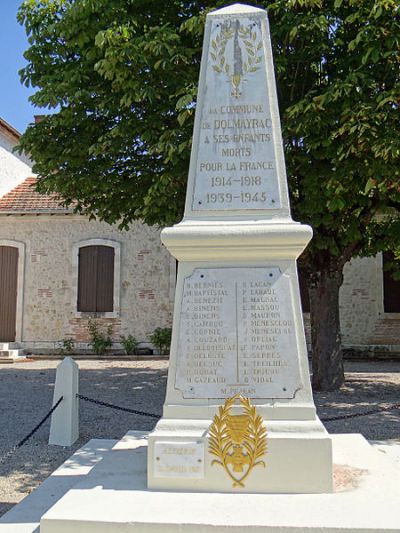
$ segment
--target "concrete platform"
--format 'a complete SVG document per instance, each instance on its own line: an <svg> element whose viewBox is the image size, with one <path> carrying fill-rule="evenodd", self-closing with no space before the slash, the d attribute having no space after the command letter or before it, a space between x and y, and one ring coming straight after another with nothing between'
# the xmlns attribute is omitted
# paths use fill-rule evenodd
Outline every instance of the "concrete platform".
<svg viewBox="0 0 400 533"><path fill-rule="evenodd" d="M78 450L64 463L57 469L34 491L0 518L0 533L40 533L39 523L42 515L54 505L59 500L79 481L84 479L95 465L99 463L103 458L105 454L110 452L112 448L117 442L116 440L100 439L92 439L84 446Z"/></svg>
<svg viewBox="0 0 400 533"><path fill-rule="evenodd" d="M326 531L332 533L355 531L361 533L400 532L400 441L377 441L371 446L361 435L332 435L335 466L335 493L312 495L304 494L228 494L152 492L146 489L146 432L129 432L121 441L93 439L73 455L37 489L0 519L0 533L62 533L74 531L85 533L144 531L202 533L209 530L225 532L232 528L238 532L256 531L285 533Z"/></svg>
<svg viewBox="0 0 400 533"><path fill-rule="evenodd" d="M145 433L130 432L82 479L45 513L41 520L40 533L69 533L76 530L80 533L152 532L175 533L211 531L225 533L229 530L289 533L302 532L357 532L361 533L400 532L400 445L379 443L372 446L360 435L333 435L335 492L330 494L241 494L164 492L147 490L146 465L147 445Z"/></svg>

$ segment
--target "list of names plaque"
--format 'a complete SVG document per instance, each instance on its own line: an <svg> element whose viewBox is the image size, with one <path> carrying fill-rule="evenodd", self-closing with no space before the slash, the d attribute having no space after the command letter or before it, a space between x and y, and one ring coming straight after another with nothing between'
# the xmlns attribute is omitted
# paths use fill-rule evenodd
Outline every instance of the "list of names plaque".
<svg viewBox="0 0 400 533"><path fill-rule="evenodd" d="M296 347L295 329L289 276L282 273L278 267L229 268L213 268L195 269L192 275L185 279L182 298L175 387L182 391L184 398L226 398L238 393L251 398L293 398L301 382Z"/></svg>

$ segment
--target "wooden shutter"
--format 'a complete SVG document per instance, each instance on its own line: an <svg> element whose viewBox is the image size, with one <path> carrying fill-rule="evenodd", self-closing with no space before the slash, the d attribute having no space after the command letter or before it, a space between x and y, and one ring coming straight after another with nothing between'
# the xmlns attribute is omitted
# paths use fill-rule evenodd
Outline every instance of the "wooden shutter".
<svg viewBox="0 0 400 533"><path fill-rule="evenodd" d="M96 294L97 272L97 246L87 246L79 248L79 260L78 283L78 311L83 312L96 312Z"/></svg>
<svg viewBox="0 0 400 533"><path fill-rule="evenodd" d="M11 342L15 341L16 331L17 288L18 270L18 247L0 246L0 342Z"/></svg>
<svg viewBox="0 0 400 533"><path fill-rule="evenodd" d="M383 270L384 308L384 312L393 313L400 313L400 281L393 279L392 271L383 269ZM383 252L383 267L389 263L394 262L394 256L392 252Z"/></svg>
<svg viewBox="0 0 400 533"><path fill-rule="evenodd" d="M79 249L78 293L78 311L83 312L113 312L114 279L114 248L107 246L86 246Z"/></svg>
<svg viewBox="0 0 400 533"><path fill-rule="evenodd" d="M96 310L99 312L113 312L114 281L114 257L115 253L114 248L107 246L98 246L97 264L97 273Z"/></svg>

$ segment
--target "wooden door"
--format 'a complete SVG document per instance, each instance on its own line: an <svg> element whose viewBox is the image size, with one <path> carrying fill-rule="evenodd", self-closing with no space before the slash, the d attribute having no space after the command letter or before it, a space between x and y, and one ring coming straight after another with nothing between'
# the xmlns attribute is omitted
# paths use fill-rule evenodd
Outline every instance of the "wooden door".
<svg viewBox="0 0 400 533"><path fill-rule="evenodd" d="M18 248L7 246L0 246L0 342L11 342L15 341L16 331L17 289L18 265Z"/></svg>

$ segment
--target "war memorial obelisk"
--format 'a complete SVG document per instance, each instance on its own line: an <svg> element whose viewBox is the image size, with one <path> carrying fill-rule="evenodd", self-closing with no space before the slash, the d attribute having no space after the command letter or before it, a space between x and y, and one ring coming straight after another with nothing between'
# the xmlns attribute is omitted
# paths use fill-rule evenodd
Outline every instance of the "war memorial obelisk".
<svg viewBox="0 0 400 533"><path fill-rule="evenodd" d="M207 15L184 220L162 232L162 241L179 262L167 393L162 418L149 438L148 485L150 489L187 491L285 493L319 493L332 491L332 441L316 414L311 389L296 266L296 260L312 237L312 229L291 219L267 13L258 8L237 4ZM240 437L246 434L246 417L254 427L241 444ZM256 410L250 411L246 398ZM251 453L260 460L252 462Z"/></svg>
<svg viewBox="0 0 400 533"><path fill-rule="evenodd" d="M360 434L328 435L316 414L311 391L295 261L312 237L311 229L291 220L267 18L266 11L238 4L210 13L207 18L185 214L183 222L162 232L162 240L179 262L169 375L163 416L152 433L132 429L118 443L94 439L70 458L50 479L41 501L34 498L32 507L37 515L41 508L40 533L137 533L162 533L249 532L399 533L399 455L393 442L370 445ZM12 531L28 531L26 507L21 513L23 520ZM334 460L335 482L332 490L332 450ZM74 483L67 483L75 472L79 472ZM62 493L54 504L54 490Z"/></svg>

